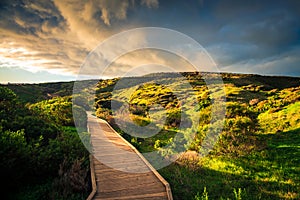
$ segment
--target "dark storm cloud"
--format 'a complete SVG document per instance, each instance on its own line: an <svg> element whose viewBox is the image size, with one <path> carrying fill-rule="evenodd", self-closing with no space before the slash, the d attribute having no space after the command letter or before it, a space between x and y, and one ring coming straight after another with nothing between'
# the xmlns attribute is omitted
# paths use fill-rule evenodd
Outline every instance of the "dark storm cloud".
<svg viewBox="0 0 300 200"><path fill-rule="evenodd" d="M299 21L300 17L299 8L299 1L218 1L212 9L212 13L216 16L212 21L220 25L220 27L216 34L211 34L216 38L207 44L210 51L216 58L221 66L231 66L231 70L239 70L232 65L248 68L246 70L258 73L265 73L264 61L272 58L274 62L268 64L268 74L274 69L274 74L287 73L291 76L291 71L289 66L293 66L294 75L300 75L299 70L295 70L299 60L292 58L286 67L281 66L281 72L277 64L281 63L282 56L293 49L299 47L300 41L300 28ZM249 65L244 65L241 63L255 63L256 68ZM298 53L291 54L294 58L299 57ZM262 67L259 68L260 63Z"/></svg>
<svg viewBox="0 0 300 200"><path fill-rule="evenodd" d="M58 10L55 6L52 1L40 1L34 2L28 1L24 1L18 0L20 1L5 1L1 2L0 11L1 9L0 15L1 19L1 28L9 30L19 34L24 34L37 35L40 33L46 34L54 29L58 28L63 29L66 27L66 22L60 14Z"/></svg>

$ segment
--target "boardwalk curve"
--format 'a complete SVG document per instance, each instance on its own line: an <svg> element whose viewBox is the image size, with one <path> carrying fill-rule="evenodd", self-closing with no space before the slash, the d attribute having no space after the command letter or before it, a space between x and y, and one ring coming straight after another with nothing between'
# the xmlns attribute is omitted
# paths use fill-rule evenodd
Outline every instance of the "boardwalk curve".
<svg viewBox="0 0 300 200"><path fill-rule="evenodd" d="M93 190L87 200L96 199L116 200L119 199L145 199L158 199L172 200L172 195L169 184L161 176L140 153L140 152L122 137L105 121L97 118L90 113L88 113L88 130L91 135L91 141L93 152L90 158L92 184Z"/></svg>

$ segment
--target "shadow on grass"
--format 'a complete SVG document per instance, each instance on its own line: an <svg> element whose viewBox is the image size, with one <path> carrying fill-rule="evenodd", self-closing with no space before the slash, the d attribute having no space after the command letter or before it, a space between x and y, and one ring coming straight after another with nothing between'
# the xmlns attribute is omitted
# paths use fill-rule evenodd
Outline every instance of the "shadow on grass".
<svg viewBox="0 0 300 200"><path fill-rule="evenodd" d="M267 168L270 170L280 170L285 173L283 178L296 178L300 177L300 128L290 131L286 132L282 132L274 134L262 135L259 136L268 143L267 148L259 152L254 153L246 157L235 160L235 163L240 165L245 169L247 169L251 171L255 169L263 168ZM255 163L250 164L254 161Z"/></svg>
<svg viewBox="0 0 300 200"><path fill-rule="evenodd" d="M228 78L223 81L225 82L229 81L238 87L244 86L252 84L258 85L262 85L264 86L264 90L270 90L276 88L281 89L300 86L299 85L299 78L297 77L271 76L251 75L239 75L239 78Z"/></svg>
<svg viewBox="0 0 300 200"><path fill-rule="evenodd" d="M184 167L175 164L168 167L159 171L166 180L170 183L174 199L183 200L189 200L194 199L198 192L201 196L204 187L206 187L208 193L209 199L235 199L234 190L239 188L243 189L241 195L242 199L250 200L259 199L282 199L276 194L274 194L267 189L271 187L275 189L281 187L277 183L269 182L266 189L266 182L252 180L251 178L244 176L221 172L213 170L207 168L203 168L196 171L192 171Z"/></svg>
<svg viewBox="0 0 300 200"><path fill-rule="evenodd" d="M199 167L199 169L193 171L185 166L181 166L177 164L173 164L159 171L164 178L170 183L173 193L174 199L192 199L196 196L197 192L201 195L205 186L208 193L209 199L236 199L233 191L238 188L242 189L241 195L243 199L251 200L258 199L300 199L299 191L300 185L300 129L287 132L265 135L260 136L268 142L267 148L259 152L255 152L247 156L236 158L226 158L222 157L216 158L233 164L243 169L240 171L228 170L225 172L213 170L207 167Z"/></svg>
<svg viewBox="0 0 300 200"><path fill-rule="evenodd" d="M227 97L226 98L227 102L228 101L236 102L249 103L250 100L255 99L259 99L260 101L265 100L267 99L264 93L265 92L259 91L255 92L251 91L243 90L241 92L240 90L238 94L233 94Z"/></svg>

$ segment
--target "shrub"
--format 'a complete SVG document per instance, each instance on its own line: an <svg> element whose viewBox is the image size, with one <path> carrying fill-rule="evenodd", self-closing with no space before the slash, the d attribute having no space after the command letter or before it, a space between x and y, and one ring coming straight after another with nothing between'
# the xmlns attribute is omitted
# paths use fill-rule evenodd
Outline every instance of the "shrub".
<svg viewBox="0 0 300 200"><path fill-rule="evenodd" d="M74 105L73 108L73 112L74 124L76 125L77 129L80 129L77 131L86 131L87 129L87 115L85 109L79 106Z"/></svg>
<svg viewBox="0 0 300 200"><path fill-rule="evenodd" d="M111 116L111 111L109 109L103 108L101 108L101 107L97 109L96 112L96 116L99 118L106 120L108 120L109 116Z"/></svg>
<svg viewBox="0 0 300 200"><path fill-rule="evenodd" d="M57 124L67 126L73 126L74 124L72 112L72 101L71 97L57 97L52 99L43 101L30 105L29 108L31 110L44 119Z"/></svg>
<svg viewBox="0 0 300 200"><path fill-rule="evenodd" d="M130 105L129 109L132 114L136 115L143 116L145 117L147 113L148 109L146 105L144 104L130 104Z"/></svg>
<svg viewBox="0 0 300 200"><path fill-rule="evenodd" d="M0 127L0 168L2 187L6 188L13 187L19 187L22 182L24 177L29 170L30 150L31 150L27 143L25 139L25 134L23 130L15 131L16 132L10 131L2 131Z"/></svg>
<svg viewBox="0 0 300 200"><path fill-rule="evenodd" d="M83 165L83 161L81 160L75 160L71 166L70 165L68 161L64 160L60 165L58 174L59 176L53 183L53 188L55 192L55 193L51 195L56 195L64 197L66 199L71 196L72 196L73 193L79 193L77 192L85 193L87 192L89 187L88 184L87 180L88 174L89 169L81 165Z"/></svg>
<svg viewBox="0 0 300 200"><path fill-rule="evenodd" d="M167 112L167 114L166 125L172 127L179 127L181 120L181 110L177 108L173 108L175 109L169 109Z"/></svg>

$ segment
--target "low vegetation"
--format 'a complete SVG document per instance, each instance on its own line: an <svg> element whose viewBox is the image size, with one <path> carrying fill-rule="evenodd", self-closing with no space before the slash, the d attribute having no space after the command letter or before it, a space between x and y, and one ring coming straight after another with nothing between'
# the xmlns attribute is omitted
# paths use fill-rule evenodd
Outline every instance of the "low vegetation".
<svg viewBox="0 0 300 200"><path fill-rule="evenodd" d="M209 91L201 75L197 73L188 73L174 74L163 73L149 75L142 77L130 77L122 79L122 84L118 84L121 79L100 80L96 86L94 104L97 116L106 120L126 139L142 152L148 152L158 150L171 143L176 134L195 134L193 141L177 161L158 171L170 184L174 199L251 199L300 199L300 113L300 79L288 77L270 77L242 74L222 74L225 87L226 101L225 121L218 121L211 115L213 99L211 93L220 91ZM75 109L80 113L89 107L82 96L71 97L70 83L60 83L56 84L20 85L8 85L0 87L1 97L0 101L1 165L2 180L7 191L17 188L18 192L6 192L7 198L22 199L84 199L89 192L88 167L88 154L76 133L72 116L72 98L82 106ZM134 137L120 128L116 122L119 119L131 121L144 128L162 115L166 116L157 127L160 131L156 135L144 138ZM202 144L209 129L213 127L210 123L225 123L217 142L207 156L201 158ZM180 132L182 126L190 127L196 112L199 117L199 124L194 132ZM111 105L118 108L125 104L129 107L129 117L125 118L121 113L114 113ZM182 80L182 75L190 84L192 88L186 88ZM85 90L92 90L92 87L85 87ZM36 96L29 92L36 91ZM85 126L83 119L80 125Z"/></svg>
<svg viewBox="0 0 300 200"><path fill-rule="evenodd" d="M155 80L169 84L159 84L148 77L144 83L137 81L138 88L134 86L135 78L129 78L123 82L127 83L124 87L114 88L117 81L102 81L98 91L106 91L97 93L96 100L97 116L108 120L126 139L132 143L142 152L154 151L170 143L179 129L180 123L189 124L180 120L193 117L191 110L197 110L200 114L200 122L193 142L188 148L188 152L184 154L174 163L160 170L161 175L171 184L174 199L299 199L300 178L300 116L299 112L300 94L300 79L285 77L265 77L253 75L223 74L226 96L226 116L223 129L213 150L205 158L200 158L197 153L201 151L201 145L212 120L211 111L211 96L204 81L199 74L191 73L182 73L193 87L192 91L184 91L180 77L172 76L173 81L169 81L170 74L158 74ZM149 138L134 138L119 128L114 119L124 116L113 115L110 106L110 101L118 101L129 104L130 118L136 125L145 126L151 123L151 118L166 112L167 117L159 133ZM191 94L197 97L198 102L194 104L188 104L181 105L177 95L183 92ZM156 104L160 108L151 115L151 110ZM180 88L175 93L169 88Z"/></svg>
<svg viewBox="0 0 300 200"><path fill-rule="evenodd" d="M15 93L6 87L0 87L0 147L0 165L2 198L9 199L85 199L90 190L89 181L89 155L80 140L73 122L71 97L59 97L43 101L33 104L25 104L21 102ZM83 115L85 114L84 110L81 110Z"/></svg>

